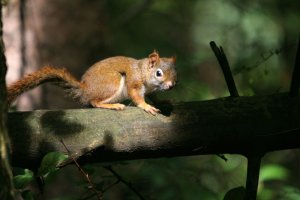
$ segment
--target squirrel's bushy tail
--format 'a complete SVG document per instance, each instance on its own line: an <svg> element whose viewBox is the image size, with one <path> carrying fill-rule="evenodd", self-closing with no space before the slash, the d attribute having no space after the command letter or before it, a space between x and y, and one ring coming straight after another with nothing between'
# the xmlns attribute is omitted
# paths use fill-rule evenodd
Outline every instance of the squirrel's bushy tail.
<svg viewBox="0 0 300 200"><path fill-rule="evenodd" d="M81 84L74 76L67 71L68 70L52 67L46 66L37 71L30 74L26 76L20 80L11 85L7 88L7 98L9 106L20 94L21 94L40 85L41 84L47 82L54 82L59 83L63 87L71 89L75 96L76 96L80 93L82 85Z"/></svg>

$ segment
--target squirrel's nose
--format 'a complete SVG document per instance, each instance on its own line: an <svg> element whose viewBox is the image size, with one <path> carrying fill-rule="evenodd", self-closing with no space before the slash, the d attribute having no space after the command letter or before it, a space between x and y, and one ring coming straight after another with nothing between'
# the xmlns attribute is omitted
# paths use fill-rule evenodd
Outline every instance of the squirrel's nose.
<svg viewBox="0 0 300 200"><path fill-rule="evenodd" d="M168 81L165 83L166 89L171 89L175 86L175 82L169 81Z"/></svg>

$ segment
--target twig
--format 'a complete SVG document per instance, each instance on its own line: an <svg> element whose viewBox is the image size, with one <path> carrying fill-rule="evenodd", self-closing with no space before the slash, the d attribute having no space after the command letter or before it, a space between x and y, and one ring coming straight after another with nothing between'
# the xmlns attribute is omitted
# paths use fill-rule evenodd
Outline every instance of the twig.
<svg viewBox="0 0 300 200"><path fill-rule="evenodd" d="M139 191L134 188L130 182L128 182L121 177L117 172L113 170L111 166L105 166L107 167L103 167L112 173L117 179L117 180L121 182L125 185L138 196L141 200L145 200L145 199L139 192Z"/></svg>
<svg viewBox="0 0 300 200"><path fill-rule="evenodd" d="M121 182L118 178L115 182L109 185L105 188L102 190L102 194L103 193L107 191L111 188L117 184Z"/></svg>
<svg viewBox="0 0 300 200"><path fill-rule="evenodd" d="M298 95L300 84L300 38L299 36L298 43L297 51L296 55L294 68L292 76L292 78L290 90L290 96L295 97Z"/></svg>
<svg viewBox="0 0 300 200"><path fill-rule="evenodd" d="M111 188L122 181L118 180L116 180L115 182L109 185L105 188L101 190L102 194L103 194ZM90 199L96 195L97 194L90 194L89 196L82 198L81 199L81 200L85 200Z"/></svg>
<svg viewBox="0 0 300 200"><path fill-rule="evenodd" d="M256 63L248 65L243 65L234 69L233 70L233 74L236 75L244 71L250 71L257 68L258 67L262 64L266 62L275 55L278 54L280 54L283 50L283 48L279 49L272 49L267 52L269 53L261 54L260 57L254 62Z"/></svg>
<svg viewBox="0 0 300 200"><path fill-rule="evenodd" d="M214 41L211 41L210 44L211 48L213 51L218 60L218 61L223 72L228 89L231 97L238 97L239 95L233 78L227 58L221 46L219 49Z"/></svg>
<svg viewBox="0 0 300 200"><path fill-rule="evenodd" d="M94 192L97 197L98 200L100 200L104 197L103 196L102 192L98 191L95 187L95 186L92 182L89 176L81 167L74 157L71 153L71 152L67 147L62 139L60 140L64 147L67 151L69 156L73 161L82 174L86 179L88 182L90 187L88 188L91 188Z"/></svg>

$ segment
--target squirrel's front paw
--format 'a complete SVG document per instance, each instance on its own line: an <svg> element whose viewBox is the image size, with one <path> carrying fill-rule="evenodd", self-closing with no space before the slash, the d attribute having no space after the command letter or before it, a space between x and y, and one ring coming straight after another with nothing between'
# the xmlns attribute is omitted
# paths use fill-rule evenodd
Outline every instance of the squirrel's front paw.
<svg viewBox="0 0 300 200"><path fill-rule="evenodd" d="M160 113L160 110L146 103L141 103L143 104L139 104L138 107L142 108L144 110L149 113L153 115L156 115L159 111Z"/></svg>

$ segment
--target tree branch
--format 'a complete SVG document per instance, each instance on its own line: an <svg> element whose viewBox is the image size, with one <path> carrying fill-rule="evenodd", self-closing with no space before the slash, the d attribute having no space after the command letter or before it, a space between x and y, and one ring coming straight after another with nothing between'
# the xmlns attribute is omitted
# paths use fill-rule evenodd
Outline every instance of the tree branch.
<svg viewBox="0 0 300 200"><path fill-rule="evenodd" d="M9 119L8 123L9 133L12 142L13 158L12 156L13 165L26 168L35 168L39 166L41 158L47 153L53 151L67 152L60 141L62 139L72 151L72 155L81 163L100 162L175 156L233 153L247 155L251 152L265 152L284 149L299 148L300 124L300 97L291 97L287 94L278 94L273 96L232 97L206 101L182 103L159 107L164 115L152 116L135 107L127 107L125 111L117 111L98 109L84 109L53 111L41 110L29 112L13 112L8 115Z"/></svg>
<svg viewBox="0 0 300 200"><path fill-rule="evenodd" d="M247 156L248 160L247 173L247 178L246 185L245 196L244 200L256 200L258 184L259 182L259 177L262 154L261 156L258 152L258 154L256 154L250 153L252 154Z"/></svg>
<svg viewBox="0 0 300 200"><path fill-rule="evenodd" d="M293 71L291 84L290 91L290 96L295 97L293 96L297 96L299 92L300 82L300 36L298 39L298 45L296 55L294 69Z"/></svg>
<svg viewBox="0 0 300 200"><path fill-rule="evenodd" d="M225 80L229 91L231 96L233 97L237 97L239 96L231 71L227 58L224 52L222 47L218 48L215 42L211 40L210 45L212 50L217 58L221 68L224 75Z"/></svg>

